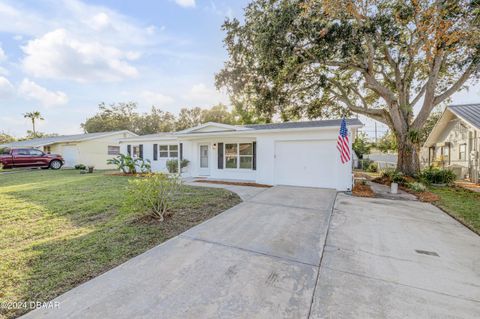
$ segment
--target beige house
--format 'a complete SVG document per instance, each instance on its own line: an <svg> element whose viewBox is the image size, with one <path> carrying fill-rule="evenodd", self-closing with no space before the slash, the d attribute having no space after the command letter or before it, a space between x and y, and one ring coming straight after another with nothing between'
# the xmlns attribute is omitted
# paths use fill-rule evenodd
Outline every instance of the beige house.
<svg viewBox="0 0 480 319"><path fill-rule="evenodd" d="M34 139L23 141L14 142L2 145L0 147L25 148L36 148L42 150L46 153L61 154L65 161L64 167L73 167L78 164L83 164L87 166L94 166L98 169L104 169L115 168L105 162L114 157L120 153L119 139L133 137L138 135L126 130L121 131L105 132L70 135L66 135L51 137Z"/></svg>
<svg viewBox="0 0 480 319"><path fill-rule="evenodd" d="M456 174L459 179L465 179L475 183L479 183L480 173L479 159L480 141L480 104L468 104L464 105L452 105L447 107L427 139L422 150L422 163L426 166L432 165L452 169Z"/></svg>

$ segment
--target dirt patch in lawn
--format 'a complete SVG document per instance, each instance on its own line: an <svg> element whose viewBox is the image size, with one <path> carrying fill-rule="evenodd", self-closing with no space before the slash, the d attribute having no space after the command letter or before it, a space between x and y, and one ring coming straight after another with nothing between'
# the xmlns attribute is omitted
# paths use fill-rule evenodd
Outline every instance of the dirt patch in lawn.
<svg viewBox="0 0 480 319"><path fill-rule="evenodd" d="M233 182L229 181L213 180L194 180L194 182L202 183L219 184L224 185L243 186L256 187L269 188L273 187L270 185L253 183L249 182Z"/></svg>
<svg viewBox="0 0 480 319"><path fill-rule="evenodd" d="M352 194L355 196L362 197L375 197L375 195L373 191L370 186L361 184L355 184L352 190Z"/></svg>

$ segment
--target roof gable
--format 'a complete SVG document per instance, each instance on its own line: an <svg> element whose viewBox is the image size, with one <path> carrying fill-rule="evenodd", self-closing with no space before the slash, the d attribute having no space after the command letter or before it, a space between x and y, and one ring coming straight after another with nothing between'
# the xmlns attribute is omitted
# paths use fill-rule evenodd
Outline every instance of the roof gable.
<svg viewBox="0 0 480 319"><path fill-rule="evenodd" d="M480 129L480 103L475 104L452 105L451 105L447 107L451 112L458 116L458 117L472 126L478 129Z"/></svg>
<svg viewBox="0 0 480 319"><path fill-rule="evenodd" d="M219 132L234 131L243 130L244 128L232 125L213 122L208 122L203 124L187 129L177 132L177 134L201 133L210 132Z"/></svg>

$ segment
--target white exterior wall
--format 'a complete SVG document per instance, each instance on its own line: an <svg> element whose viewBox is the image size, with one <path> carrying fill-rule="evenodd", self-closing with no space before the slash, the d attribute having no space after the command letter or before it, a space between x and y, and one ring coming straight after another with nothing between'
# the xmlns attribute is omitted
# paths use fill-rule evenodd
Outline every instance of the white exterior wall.
<svg viewBox="0 0 480 319"><path fill-rule="evenodd" d="M141 144L143 145L143 160L150 160L152 171L157 172L163 172L167 173L168 171L166 165L167 160L174 158L161 158L158 153L157 160L154 160L153 153L153 145L156 144L158 145L157 152L159 151L159 145L177 145L179 142L169 139L171 140L167 140L161 141L163 140L153 141L122 141L120 144L120 150L121 154L127 154L127 145L131 145L133 150L133 146L137 146Z"/></svg>
<svg viewBox="0 0 480 319"><path fill-rule="evenodd" d="M322 187L334 188L338 190L349 190L352 186L352 162L341 164L339 152L336 148L338 135L338 127L308 130L289 130L278 132L256 132L247 135L239 133L234 136L224 136L220 134L215 137L196 137L189 136L183 137L179 136L177 141L171 140L121 141L121 153L127 154L127 145L136 145L143 144L143 151L144 159L149 159L152 164L152 171L167 172L165 165L166 160L159 157L157 161L153 161L153 144L161 145L183 143L183 159L189 160L189 164L182 172L183 177L208 177L212 179L227 179L251 181L261 184L277 185L275 170L275 158L276 146L278 142L298 141L315 141L315 144L304 143L296 145L296 149L306 153L314 146L326 147L319 152L309 152L313 154L318 154L319 180ZM250 143L256 141L256 170L250 169L218 169L218 143ZM200 147L203 143L209 146L209 172L200 170ZM352 139L352 130L350 130L350 148ZM315 168L310 162L309 169ZM298 163L293 160L292 166Z"/></svg>
<svg viewBox="0 0 480 319"><path fill-rule="evenodd" d="M234 179L250 181L256 181L257 171L249 169L226 169L228 168L218 169L218 143L250 143L255 141L254 137L243 137L236 137L238 138L228 137L207 138L199 140L187 141L189 140L180 140L183 145L183 158L189 160L190 162L183 175L197 177L202 176L209 177L213 179ZM200 170L200 145L205 144L209 145L209 167L210 171L208 176Z"/></svg>
<svg viewBox="0 0 480 319"><path fill-rule="evenodd" d="M264 184L276 185L275 174L275 153L276 143L282 141L324 141L328 142L331 152L330 156L335 158L331 161L333 166L328 168L334 178L333 180L330 176L324 187L336 188L338 190L344 190L351 189L352 183L352 167L351 163L341 164L340 157L338 150L336 149L338 133L338 128L333 128L330 130L318 130L307 132L266 133L257 135L257 183ZM352 138L350 137L350 143ZM292 163L294 166L296 163Z"/></svg>

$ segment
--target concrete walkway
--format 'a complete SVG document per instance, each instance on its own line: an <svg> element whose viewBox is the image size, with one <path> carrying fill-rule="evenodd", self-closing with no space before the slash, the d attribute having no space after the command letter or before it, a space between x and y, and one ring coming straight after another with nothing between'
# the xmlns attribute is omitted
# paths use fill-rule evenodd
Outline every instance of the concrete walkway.
<svg viewBox="0 0 480 319"><path fill-rule="evenodd" d="M276 187L257 191L244 202L171 240L80 286L55 299L59 304L59 309L37 310L27 314L25 318L480 318L480 238L432 205L414 201L357 198L337 193L333 190L295 187Z"/></svg>

